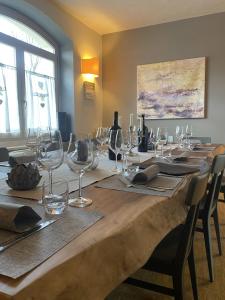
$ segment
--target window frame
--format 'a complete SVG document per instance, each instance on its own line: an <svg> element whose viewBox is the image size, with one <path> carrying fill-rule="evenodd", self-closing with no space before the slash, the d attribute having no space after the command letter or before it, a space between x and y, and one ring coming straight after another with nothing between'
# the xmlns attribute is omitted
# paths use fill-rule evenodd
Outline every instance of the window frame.
<svg viewBox="0 0 225 300"><path fill-rule="evenodd" d="M48 42L49 42L54 49L55 49L55 53L48 52L48 51L37 47L0 32L0 42L13 47L16 49L16 57L17 79L18 106L19 112L20 134L16 135L8 134L0 134L1 141L9 141L24 140L26 137L26 129L25 108L26 104L25 95L25 74L24 53L27 52L50 60L54 62L55 76L55 80L56 114L59 109L59 88L60 90L59 81L60 62L59 59L60 55L59 51L59 47L55 40L41 27L36 23L26 16L20 13L15 10L0 4L0 14L4 15L22 23L30 28L36 32Z"/></svg>

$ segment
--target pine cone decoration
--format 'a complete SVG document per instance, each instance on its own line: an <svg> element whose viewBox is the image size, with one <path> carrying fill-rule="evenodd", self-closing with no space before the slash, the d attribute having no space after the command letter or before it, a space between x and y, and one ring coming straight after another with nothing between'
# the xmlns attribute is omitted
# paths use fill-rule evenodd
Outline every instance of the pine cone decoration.
<svg viewBox="0 0 225 300"><path fill-rule="evenodd" d="M17 190L28 190L32 189L37 186L41 178L39 171L36 165L30 164L27 165L23 164L22 164L14 166L9 174L8 172L8 180L6 180L7 183L12 189Z"/></svg>

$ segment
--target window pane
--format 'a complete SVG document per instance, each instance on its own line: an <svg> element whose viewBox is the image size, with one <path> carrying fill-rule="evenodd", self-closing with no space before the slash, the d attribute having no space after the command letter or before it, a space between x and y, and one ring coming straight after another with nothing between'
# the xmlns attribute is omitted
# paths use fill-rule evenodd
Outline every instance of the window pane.
<svg viewBox="0 0 225 300"><path fill-rule="evenodd" d="M15 50L13 47L0 43L0 134L18 134L20 130L19 119L18 101L17 92L17 80L15 64L16 60L16 55Z"/></svg>
<svg viewBox="0 0 225 300"><path fill-rule="evenodd" d="M56 107L55 88L54 63L50 60L45 59L41 57L25 52L25 72L26 80L25 80L27 108L26 112L27 114L27 128L36 128L40 127L42 128L50 126L53 128L57 128Z"/></svg>
<svg viewBox="0 0 225 300"><path fill-rule="evenodd" d="M0 14L0 32L15 38L24 42L32 45L52 53L55 53L55 50L53 46L45 39L38 33L32 29L22 23L7 16L3 15Z"/></svg>

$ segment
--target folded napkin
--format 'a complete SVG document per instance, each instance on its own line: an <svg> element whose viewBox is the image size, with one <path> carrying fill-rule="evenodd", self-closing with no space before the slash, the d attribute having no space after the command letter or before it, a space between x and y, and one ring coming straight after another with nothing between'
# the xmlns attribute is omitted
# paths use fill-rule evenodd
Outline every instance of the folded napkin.
<svg viewBox="0 0 225 300"><path fill-rule="evenodd" d="M177 164L177 163L158 162L157 163L160 169L160 172L163 173L173 175L182 175L189 174L197 172L199 172L202 174L208 171L210 167L209 166L208 162L201 160L199 164L192 164L194 165L182 163Z"/></svg>
<svg viewBox="0 0 225 300"><path fill-rule="evenodd" d="M41 220L41 218L31 207L23 205L7 203L0 203L0 228L3 229L20 233L24 232L31 229Z"/></svg>
<svg viewBox="0 0 225 300"><path fill-rule="evenodd" d="M159 166L155 164L154 164L139 172L134 175L130 174L132 175L127 176L127 178L130 182L137 183L144 183L148 182L154 178L156 177L159 172Z"/></svg>
<svg viewBox="0 0 225 300"><path fill-rule="evenodd" d="M35 160L35 155L32 151L28 150L20 150L18 151L14 151L10 152L9 157L9 162L10 166L15 166L16 164L20 164L27 163L31 162Z"/></svg>

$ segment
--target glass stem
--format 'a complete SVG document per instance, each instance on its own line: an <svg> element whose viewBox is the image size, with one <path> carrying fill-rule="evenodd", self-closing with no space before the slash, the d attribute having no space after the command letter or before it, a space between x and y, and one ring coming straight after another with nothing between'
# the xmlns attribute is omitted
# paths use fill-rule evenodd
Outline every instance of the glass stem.
<svg viewBox="0 0 225 300"><path fill-rule="evenodd" d="M116 160L115 162L116 170L118 169L118 161L117 156L118 154L119 153L115 152Z"/></svg>
<svg viewBox="0 0 225 300"><path fill-rule="evenodd" d="M79 175L79 198L82 198L82 181L83 171L81 171Z"/></svg>
<svg viewBox="0 0 225 300"><path fill-rule="evenodd" d="M161 155L163 158L163 143L161 146Z"/></svg>
<svg viewBox="0 0 225 300"><path fill-rule="evenodd" d="M50 168L49 173L49 194L50 194L54 193L52 191L52 171Z"/></svg>

